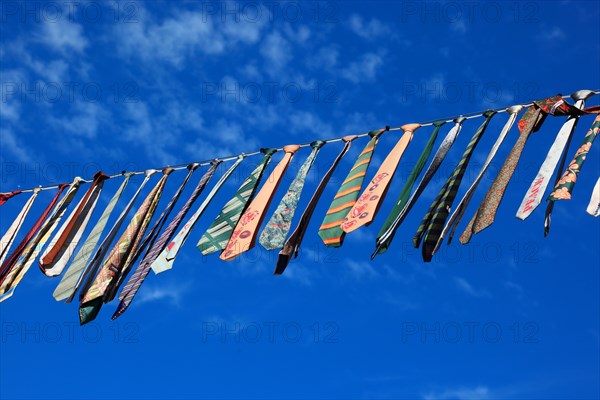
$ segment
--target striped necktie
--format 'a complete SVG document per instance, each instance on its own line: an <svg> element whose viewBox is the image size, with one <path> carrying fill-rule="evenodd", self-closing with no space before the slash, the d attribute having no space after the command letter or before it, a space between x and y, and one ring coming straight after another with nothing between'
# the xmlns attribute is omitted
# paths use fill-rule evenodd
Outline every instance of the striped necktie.
<svg viewBox="0 0 600 400"><path fill-rule="evenodd" d="M386 251L392 241L396 231L408 214L425 188L433 177L461 131L462 125L465 118L461 116L454 120L454 125L445 137L434 155L417 188L408 200L404 200L412 188L415 180L427 159L430 151L426 148L418 162L409 179L405 185L399 199L379 233L376 245L376 249L371 256L372 260L378 254ZM432 146L438 131L444 122L440 121L433 124L435 128L427 146ZM384 227L389 226L384 232Z"/></svg>
<svg viewBox="0 0 600 400"><path fill-rule="evenodd" d="M23 192L21 190L17 190L9 193L0 193L0 206L1 206L5 203L11 198Z"/></svg>
<svg viewBox="0 0 600 400"><path fill-rule="evenodd" d="M274 169L265 183L259 192L254 198L239 220L224 250L220 256L222 260L230 261L238 256L254 247L258 230L264 219L272 199L295 153L301 147L298 145L289 145L283 147L284 155L282 159Z"/></svg>
<svg viewBox="0 0 600 400"><path fill-rule="evenodd" d="M572 136L575 130L580 113L572 113L559 131L546 157L537 174L524 197L516 214L516 217L522 220L528 218L541 202L545 191L550 181L551 176L557 166L562 153L567 154ZM583 108L586 98L595 94L591 91L578 91L571 96L576 100L574 108L579 109ZM558 170L561 171L564 165Z"/></svg>
<svg viewBox="0 0 600 400"><path fill-rule="evenodd" d="M143 252L146 251L144 258L148 255L148 251L154 246L160 232L188 182L194 172L200 165L199 163L192 163L187 166L188 172L186 176L160 215L141 242L136 247L130 258L127 268L119 275L117 280L105 294L103 298L105 303L113 300L118 290L131 269ZM158 204L158 198L155 203Z"/></svg>
<svg viewBox="0 0 600 400"><path fill-rule="evenodd" d="M547 199L547 201L552 202L560 200L570 200L572 195L572 191L582 167L587 157L589 151L600 130L600 107L593 107L585 110L587 112L598 112L599 114L595 119L592 125L584 137L583 142L578 149L569 165L562 175Z"/></svg>
<svg viewBox="0 0 600 400"><path fill-rule="evenodd" d="M65 188L69 186L68 184L62 184L58 186L58 191L31 228L14 251L11 254L8 259L3 262L0 268L0 284L4 280L9 271L13 268L17 261L22 255L27 245L29 244L54 208Z"/></svg>
<svg viewBox="0 0 600 400"><path fill-rule="evenodd" d="M125 285L119 296L120 302L112 318L115 319L126 311L134 297L150 271L150 267L171 239L175 231L195 201L199 196L221 162L220 160L213 160L209 169L202 177L191 195L183 207L152 246L148 250L139 265Z"/></svg>
<svg viewBox="0 0 600 400"><path fill-rule="evenodd" d="M218 216L202 236L197 244L197 248L201 251L204 256L218 251L222 251L226 246L239 219L246 209L250 200L253 196L261 180L263 174L273 155L277 150L272 148L260 149L264 154L263 159L245 180L236 193L233 198L229 200L223 208Z"/></svg>
<svg viewBox="0 0 600 400"><path fill-rule="evenodd" d="M342 246L345 234L341 227L342 222L354 205L358 197L376 146L380 137L386 130L375 130L368 133L371 138L361 153L336 194L328 210L318 233L324 244L329 247L338 247Z"/></svg>
<svg viewBox="0 0 600 400"><path fill-rule="evenodd" d="M110 292L113 286L117 283L119 276L129 269L130 264L138 246L139 246L146 229L151 220L160 198L165 184L168 177L173 170L172 168L165 168L161 178L144 201L132 219L119 240L110 253L92 284L85 294L80 306L79 313L81 326L95 319L103 303L105 294Z"/></svg>
<svg viewBox="0 0 600 400"><path fill-rule="evenodd" d="M509 117L496 141L492 147L478 175L462 198L447 222L441 235L442 240L449 232L448 239L448 244L450 244L453 238L455 231L458 226L477 187L494 157L497 151L515 122L518 115L525 106L519 105L507 107L506 111L509 115Z"/></svg>
<svg viewBox="0 0 600 400"><path fill-rule="evenodd" d="M194 226L221 187L238 166L243 160L244 156L240 155L235 162L225 173L214 186L198 209L186 223L180 231L176 234L174 239L165 247L157 258L151 265L152 270L157 274L163 272L172 268L175 259Z"/></svg>
<svg viewBox="0 0 600 400"><path fill-rule="evenodd" d="M54 291L53 296L57 301L68 299L74 292L78 281L91 255L95 248L113 210L123 191L127 185L132 174L126 174L124 179L117 191L113 196L89 235L75 256L70 266Z"/></svg>
<svg viewBox="0 0 600 400"><path fill-rule="evenodd" d="M28 244L14 266L4 279L0 287L0 294L1 292L0 302L12 296L16 288L50 237L79 189L82 179L77 177L70 186L63 198L58 202L52 214L43 224L36 235Z"/></svg>
<svg viewBox="0 0 600 400"><path fill-rule="evenodd" d="M16 236L20 229L25 219L28 214L30 209L38 195L41 190L37 188L33 190L33 193L26 202L17 216L14 220L9 228L5 233L0 241L0 265L3 263L8 251L12 245Z"/></svg>
<svg viewBox="0 0 600 400"><path fill-rule="evenodd" d="M368 225L373 221L386 194L402 156L413 138L414 131L421 126L418 124L407 124L401 127L404 133L400 139L385 159L372 179L349 212L341 225L342 231L349 233L364 225Z"/></svg>
<svg viewBox="0 0 600 400"><path fill-rule="evenodd" d="M109 177L101 172L96 173L92 184L75 208L51 241L52 245L48 246L40 258L39 263L40 269L48 276L55 276L60 275L74 252L92 214L97 202L105 181Z"/></svg>
<svg viewBox="0 0 600 400"><path fill-rule="evenodd" d="M292 220L296 210L304 185L307 175L317 155L321 148L326 142L318 140L311 143L312 151L302 165L279 204L263 231L259 239L260 244L267 250L272 250L283 247L287 235L290 229Z"/></svg>
<svg viewBox="0 0 600 400"><path fill-rule="evenodd" d="M291 259L292 253L296 258L305 233L307 229L316 206L330 179L341 160L350 148L351 142L357 138L357 135L347 136L340 140L344 141L344 146L327 172L326 172L305 209L296 228L287 240L279 254L277 264L274 273L276 275L281 275Z"/></svg>
<svg viewBox="0 0 600 400"><path fill-rule="evenodd" d="M596 183L593 189L588 206L587 205L586 212L595 217L600 216L600 177Z"/></svg>
<svg viewBox="0 0 600 400"><path fill-rule="evenodd" d="M460 160L440 191L424 217L413 239L414 248L418 248L423 237L425 237L422 252L423 258L425 262L430 262L434 253L436 252L443 238L441 236L442 229L451 209L453 203L463 178L466 168L475 149L487 127L491 119L497 111L489 110L483 113L485 120L472 137Z"/></svg>
<svg viewBox="0 0 600 400"><path fill-rule="evenodd" d="M527 109L518 124L520 134L518 140L511 150L495 179L475 214L463 232L460 238L460 242L464 244L468 243L473 235L490 226L494 221L497 210L500 204L509 182L515 170L529 136L534 132L539 130L545 119L548 114L557 115L565 115L571 111L572 106L567 106L561 95L557 95L539 101L535 101L533 105Z"/></svg>
<svg viewBox="0 0 600 400"><path fill-rule="evenodd" d="M121 227L139 195L152 175L160 171L155 169L144 170L144 178L142 182L119 216L117 220L99 246L91 260L84 269L80 279L74 288L72 293L66 302L68 303L72 301L77 290L81 288L79 298L80 302L84 297L87 291L92 284L97 274L102 266L103 261L118 233Z"/></svg>

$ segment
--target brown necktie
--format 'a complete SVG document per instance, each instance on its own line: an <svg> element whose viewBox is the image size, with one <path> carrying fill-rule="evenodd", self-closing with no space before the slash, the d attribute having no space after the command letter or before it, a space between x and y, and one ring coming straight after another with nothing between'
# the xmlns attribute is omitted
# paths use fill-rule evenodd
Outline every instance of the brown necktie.
<svg viewBox="0 0 600 400"><path fill-rule="evenodd" d="M268 208L274 194L294 154L301 147L296 145L283 146L284 156L277 166L273 170L271 174L238 222L226 247L220 257L223 260L231 260L250 249L254 246L259 227L264 219Z"/></svg>
<svg viewBox="0 0 600 400"><path fill-rule="evenodd" d="M364 225L368 225L373 221L386 194L401 158L407 147L412 140L414 131L421 126L418 124L406 124L400 128L405 132L395 146L383 162L372 180L349 212L341 226L344 232L349 233Z"/></svg>
<svg viewBox="0 0 600 400"><path fill-rule="evenodd" d="M48 276L55 276L60 275L71 256L85 228L94 209L105 180L110 177L99 171L94 175L94 179L92 184L80 201L77 207L70 216L63 228L58 232L57 237L53 244L46 249L45 253L40 257L39 264L40 269Z"/></svg>

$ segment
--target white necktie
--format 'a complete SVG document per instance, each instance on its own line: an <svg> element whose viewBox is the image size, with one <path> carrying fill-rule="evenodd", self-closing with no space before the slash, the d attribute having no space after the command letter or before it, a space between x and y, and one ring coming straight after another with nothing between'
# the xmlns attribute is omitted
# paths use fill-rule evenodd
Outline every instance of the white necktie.
<svg viewBox="0 0 600 400"><path fill-rule="evenodd" d="M9 228L0 241L0 265L3 263L8 251L12 245L14 240L24 221L34 201L38 194L41 190L39 188L35 188L32 195L27 201Z"/></svg>
<svg viewBox="0 0 600 400"><path fill-rule="evenodd" d="M586 210L587 213L595 217L600 216L600 177L596 183L593 189L591 198Z"/></svg>
<svg viewBox="0 0 600 400"><path fill-rule="evenodd" d="M516 217L524 221L533 212L541 202L545 191L551 179L551 177L564 151L565 147L569 141L575 129L579 115L571 115L562 126L543 163L539 171L530 186L517 212ZM594 95L593 91L583 90L574 93L570 96L576 101L574 106L579 109L583 108L586 99Z"/></svg>

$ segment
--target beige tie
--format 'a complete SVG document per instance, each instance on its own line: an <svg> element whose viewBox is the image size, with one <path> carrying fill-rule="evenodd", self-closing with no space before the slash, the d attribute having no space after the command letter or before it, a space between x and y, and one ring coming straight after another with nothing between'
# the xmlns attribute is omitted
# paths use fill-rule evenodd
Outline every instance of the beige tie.
<svg viewBox="0 0 600 400"><path fill-rule="evenodd" d="M249 250L254 246L258 230L261 224L264 219L271 200L294 154L301 147L298 145L289 145L282 148L285 154L279 163L273 170L271 174L260 190L239 220L226 247L220 256L221 260L232 260L240 254Z"/></svg>
<svg viewBox="0 0 600 400"><path fill-rule="evenodd" d="M33 190L32 195L27 201L7 231L0 240L0 264L2 264L9 250L29 211L34 201L41 190L42 189L37 188Z"/></svg>
<svg viewBox="0 0 600 400"><path fill-rule="evenodd" d="M344 232L349 233L364 225L369 225L375 217L389 187L401 158L412 139L414 131L420 127L420 124L413 123L404 125L400 128L405 132L383 162L374 177L364 191L346 217L341 227Z"/></svg>

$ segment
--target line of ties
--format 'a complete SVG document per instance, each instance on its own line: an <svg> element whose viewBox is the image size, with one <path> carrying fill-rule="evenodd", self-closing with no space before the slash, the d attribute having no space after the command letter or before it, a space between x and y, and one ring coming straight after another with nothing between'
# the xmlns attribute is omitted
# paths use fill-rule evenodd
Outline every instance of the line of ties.
<svg viewBox="0 0 600 400"><path fill-rule="evenodd" d="M78 292L80 323L84 324L95 319L103 305L118 296L119 304L113 315L113 320L127 310L151 270L156 274L169 270L194 226L223 185L246 157L241 154L219 179L191 217L183 221L214 175L222 160L212 161L183 206L164 229L169 216L199 164L193 163L187 166L188 173L159 216L151 226L166 184L174 168L144 171L144 179L102 240L107 224L133 173L125 173L123 181L106 206L87 237L76 251L97 204L105 182L110 176L97 172L88 189L65 220L61 222L84 180L78 177L71 183L59 185L57 192L12 253L8 253L40 190L34 190L2 238L0 244L0 302L10 298L23 277L40 253L38 264L41 271L49 277L59 276L66 270L53 294L57 301L71 302ZM263 157L200 238L196 246L203 255L219 252L222 260L230 261L253 248L257 240L267 250L280 249L274 274L281 275L293 257L297 256L314 211L331 177L358 136L341 137L343 147L319 183L291 234L292 224L308 174L325 142L318 140L310 144L311 150L260 234L258 234L274 196L293 158L301 146L289 145L282 148L283 156L258 191L264 174L277 148L260 149ZM554 201L571 199L572 191L590 148L600 129L600 106L584 108L585 100L596 93L590 91L578 91L571 95L573 106L559 95L532 102L517 124L519 135L487 193L460 237L461 244L467 244L473 236L491 225L529 137L540 128L548 115L567 117L517 212L517 218L526 219L541 202L552 175L558 169L551 192L548 196L544 228L545 236L549 231ZM364 185L375 150L386 129L369 132L369 139L331 201L317 234L327 247L341 247L346 235L373 222L388 191L402 157L421 125L413 123L401 126L402 135L368 182ZM446 236L450 243L471 199L482 178L524 106L513 106L505 109L508 118L475 179L453 210L453 205L471 158L496 111L490 110L483 113L484 121L475 131L461 157L441 188L422 220L413 239L414 247L422 246L423 260L430 261ZM389 248L396 232L441 165L460 133L466 118L458 116L434 154L417 187L413 189L431 154L439 133L446 121L433 122L433 131L377 236L374 257ZM569 164L565 167L569 145L580 116L595 113L596 118ZM157 173L163 174L136 210L118 239L117 235L146 184ZM587 212L596 217L600 215L600 177L594 188ZM0 205L22 192L0 193Z"/></svg>

